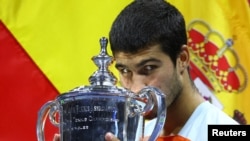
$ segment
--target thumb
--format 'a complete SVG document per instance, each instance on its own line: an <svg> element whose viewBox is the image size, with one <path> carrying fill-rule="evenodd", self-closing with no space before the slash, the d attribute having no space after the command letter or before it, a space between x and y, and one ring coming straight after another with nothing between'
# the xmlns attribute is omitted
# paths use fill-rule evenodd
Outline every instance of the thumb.
<svg viewBox="0 0 250 141"><path fill-rule="evenodd" d="M120 140L116 138L118 137L113 136L115 135L110 132L108 132L107 134L106 132L105 139L107 141L118 141Z"/></svg>

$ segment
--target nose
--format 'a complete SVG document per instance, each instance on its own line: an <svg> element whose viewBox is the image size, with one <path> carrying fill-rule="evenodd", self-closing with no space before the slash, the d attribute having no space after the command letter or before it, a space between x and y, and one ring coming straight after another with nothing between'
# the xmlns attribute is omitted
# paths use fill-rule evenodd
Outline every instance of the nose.
<svg viewBox="0 0 250 141"><path fill-rule="evenodd" d="M135 93L137 93L143 88L146 86L147 86L146 80L145 76L141 75L134 75L132 78L130 86L130 90Z"/></svg>

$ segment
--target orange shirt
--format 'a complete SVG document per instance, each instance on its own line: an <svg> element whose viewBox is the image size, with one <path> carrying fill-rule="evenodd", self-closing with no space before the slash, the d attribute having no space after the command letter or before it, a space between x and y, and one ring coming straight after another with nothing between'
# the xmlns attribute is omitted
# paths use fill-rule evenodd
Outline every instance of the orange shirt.
<svg viewBox="0 0 250 141"><path fill-rule="evenodd" d="M169 136L159 137L158 136L157 141L190 141L190 140L179 135L172 135L174 136Z"/></svg>

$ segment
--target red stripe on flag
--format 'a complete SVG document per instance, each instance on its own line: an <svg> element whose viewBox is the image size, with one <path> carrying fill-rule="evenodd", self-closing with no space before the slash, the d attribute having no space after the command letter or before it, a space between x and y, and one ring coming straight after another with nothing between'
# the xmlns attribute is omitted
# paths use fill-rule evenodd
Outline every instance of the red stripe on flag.
<svg viewBox="0 0 250 141"><path fill-rule="evenodd" d="M58 95L58 91L29 56L15 38L4 25L0 20L0 87L0 109L1 113L0 120L0 141L36 141L36 124L38 112L42 105L48 101L54 99ZM46 137L48 137L52 140L53 135L56 130L56 128L52 126L47 126L50 128L46 129L49 133L46 132Z"/></svg>

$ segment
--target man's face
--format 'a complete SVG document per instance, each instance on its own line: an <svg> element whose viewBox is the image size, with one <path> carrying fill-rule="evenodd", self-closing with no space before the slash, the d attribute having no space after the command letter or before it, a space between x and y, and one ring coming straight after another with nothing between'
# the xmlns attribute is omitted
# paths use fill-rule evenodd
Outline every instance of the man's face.
<svg viewBox="0 0 250 141"><path fill-rule="evenodd" d="M180 92L182 88L182 86L179 80L179 76L169 56L162 52L159 45L154 45L146 50L141 51L136 54L131 54L120 52L116 53L114 56L116 62L115 66L119 72L120 81L122 86L136 93L140 91L143 87L148 86L152 86L156 87L160 89L164 92L167 97L167 105L170 105Z"/></svg>

